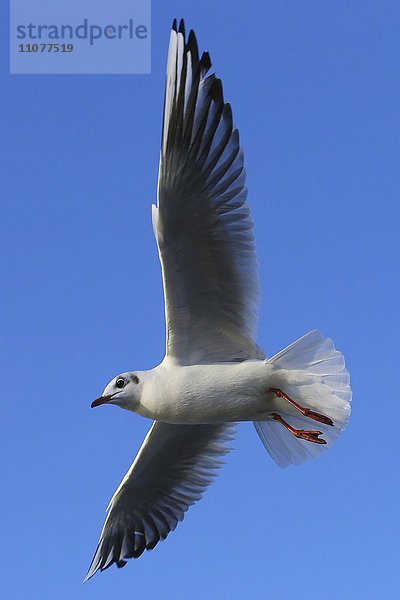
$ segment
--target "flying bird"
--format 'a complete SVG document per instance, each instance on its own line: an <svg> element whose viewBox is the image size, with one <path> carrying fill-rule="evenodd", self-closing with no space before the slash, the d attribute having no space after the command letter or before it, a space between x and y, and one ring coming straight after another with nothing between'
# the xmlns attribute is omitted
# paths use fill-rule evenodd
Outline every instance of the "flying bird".
<svg viewBox="0 0 400 600"><path fill-rule="evenodd" d="M231 106L224 99L221 81L211 71L211 61L207 51L199 57L196 35L191 30L186 40L184 22L173 22L170 38L167 66L157 205L152 207L152 220L161 263L165 298L166 332L166 354L161 364L151 370L120 373L106 386L103 393L92 405L114 404L154 421L133 463L111 500L99 542L85 580L114 564L123 568L127 560L153 548L173 531L190 506L200 498L217 473L239 421L251 421L270 456L281 467L301 463L332 445L347 423L350 413L351 390L343 356L330 340L315 329L268 360L256 343L256 332L259 292L253 225L246 199L244 160L237 129L233 125Z"/></svg>

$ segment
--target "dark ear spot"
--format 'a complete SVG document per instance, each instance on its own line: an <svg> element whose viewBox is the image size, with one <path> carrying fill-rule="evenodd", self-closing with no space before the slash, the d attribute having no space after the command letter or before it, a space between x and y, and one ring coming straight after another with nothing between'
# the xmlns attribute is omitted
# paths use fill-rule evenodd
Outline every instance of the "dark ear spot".
<svg viewBox="0 0 400 600"><path fill-rule="evenodd" d="M132 375L132 381L137 384L139 383L139 379L136 375Z"/></svg>

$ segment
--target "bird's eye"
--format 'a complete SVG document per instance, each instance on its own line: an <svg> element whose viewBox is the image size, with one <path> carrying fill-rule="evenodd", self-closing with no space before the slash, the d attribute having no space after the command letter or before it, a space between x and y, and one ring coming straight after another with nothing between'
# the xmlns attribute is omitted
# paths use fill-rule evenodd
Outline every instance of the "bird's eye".
<svg viewBox="0 0 400 600"><path fill-rule="evenodd" d="M124 378L121 377L116 380L116 387L119 388L123 388L125 384L125 382Z"/></svg>

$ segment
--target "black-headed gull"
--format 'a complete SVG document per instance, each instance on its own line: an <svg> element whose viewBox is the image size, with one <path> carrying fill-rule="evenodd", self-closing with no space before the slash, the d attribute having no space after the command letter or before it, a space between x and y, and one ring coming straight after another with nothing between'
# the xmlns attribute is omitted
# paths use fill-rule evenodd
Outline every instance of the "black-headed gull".
<svg viewBox="0 0 400 600"><path fill-rule="evenodd" d="M231 107L224 101L221 81L210 73L211 63L208 52L199 57L196 39L192 30L186 41L183 20L178 28L175 20L171 32L167 68L162 141L158 187L158 205L153 207L153 224L161 262L164 286L167 336L166 356L160 365L151 370L122 373L113 379L92 406L113 404L155 420L135 460L111 500L102 533L86 579L116 563L118 567L124 566L128 558L139 557L145 549L152 549L174 529L191 504L199 500L220 466L237 421L252 421L266 449L278 465L299 464L330 446L346 425L350 412L351 392L342 354L334 349L333 342L315 330L268 360L255 342L259 294L253 226L246 200L244 161L238 131L233 125Z"/></svg>

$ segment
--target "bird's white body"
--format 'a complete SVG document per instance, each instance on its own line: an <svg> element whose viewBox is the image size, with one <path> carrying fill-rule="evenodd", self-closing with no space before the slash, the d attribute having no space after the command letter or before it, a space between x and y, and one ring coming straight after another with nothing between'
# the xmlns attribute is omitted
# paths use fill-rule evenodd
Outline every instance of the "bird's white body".
<svg viewBox="0 0 400 600"><path fill-rule="evenodd" d="M136 413L149 418L175 424L188 423L211 423L216 422L258 420L266 419L271 413L277 409L276 405L279 401L274 394L268 391L270 387L279 387L284 375L272 364L262 360L250 360L241 362L204 365L181 366L168 356L158 367L146 372L136 372L142 384L140 404L134 409Z"/></svg>

